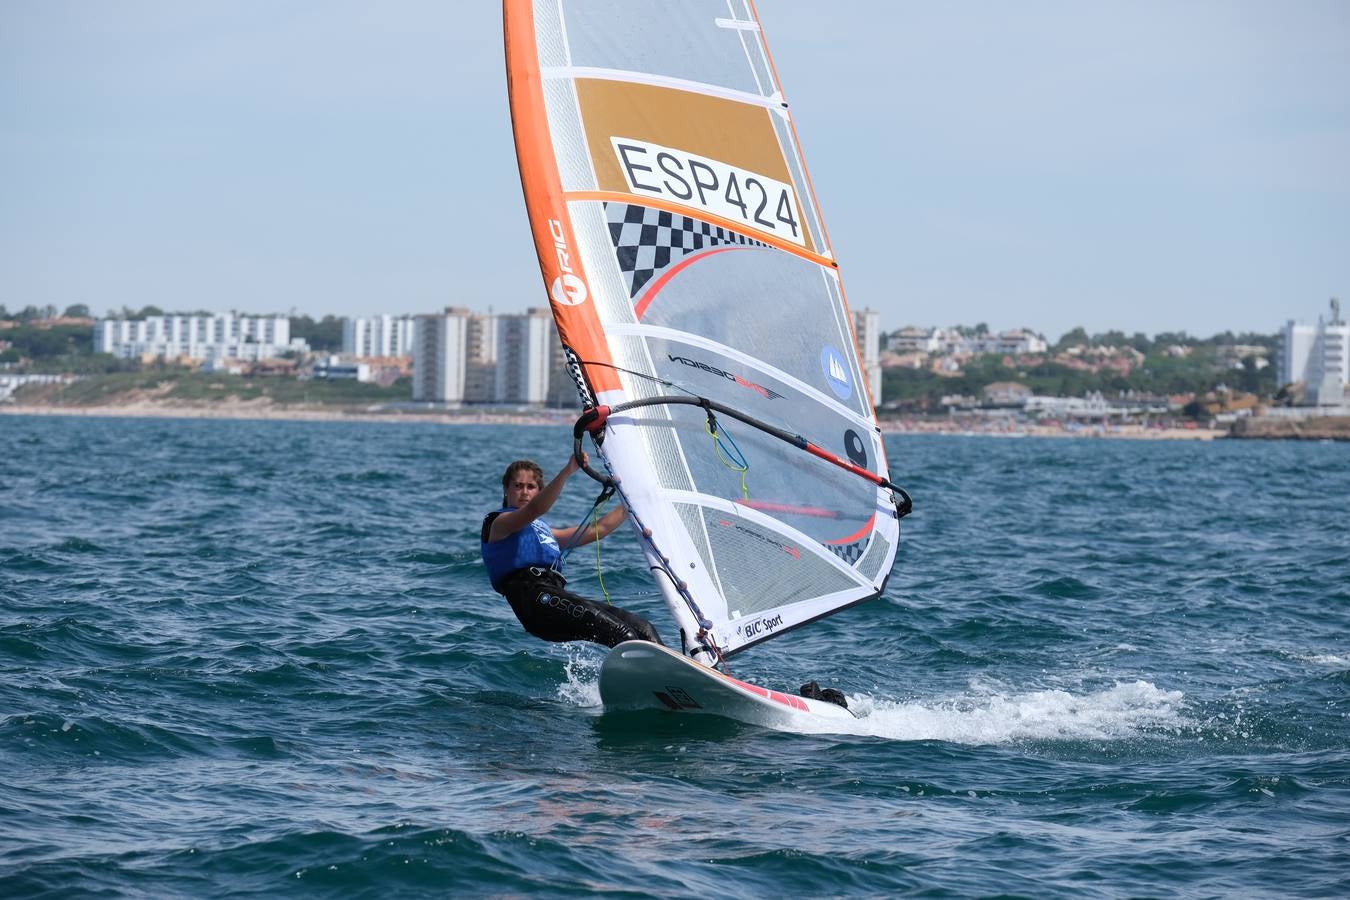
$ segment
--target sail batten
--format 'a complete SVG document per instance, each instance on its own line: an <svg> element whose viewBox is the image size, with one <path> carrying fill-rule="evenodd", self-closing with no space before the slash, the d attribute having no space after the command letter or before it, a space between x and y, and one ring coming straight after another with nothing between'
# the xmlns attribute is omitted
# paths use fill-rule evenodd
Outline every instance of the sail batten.
<svg viewBox="0 0 1350 900"><path fill-rule="evenodd" d="M815 539L768 515L759 512L752 506L737 503L712 495L687 491L670 490L662 492L671 503L681 503L729 516L741 518L781 537L792 542L779 548L785 554L794 558L801 553L812 553L860 586L868 586L868 581L862 578L836 555L826 551L823 546L832 542ZM870 533L870 527L867 535L860 537L855 536L854 540L865 539Z"/></svg>
<svg viewBox="0 0 1350 900"><path fill-rule="evenodd" d="M747 104L761 106L785 117L789 114L780 96L741 91L712 84L636 71L572 66L549 66L541 69L542 78L553 80L594 79L652 85L671 88L697 94L724 98Z"/></svg>
<svg viewBox="0 0 1350 900"><path fill-rule="evenodd" d="M640 324L610 326L608 332L615 336L633 336L684 344L723 355L733 361L753 370L760 375L775 379L796 390L822 406L830 408L841 416L846 417L860 427L871 428L875 426L871 420L839 402L821 390L770 364L741 352L736 348L700 335L659 326ZM687 382L679 385L694 394L699 392Z"/></svg>
<svg viewBox="0 0 1350 900"><path fill-rule="evenodd" d="M649 565L683 636L729 654L881 593L898 547L897 503L835 261L801 155L795 128L752 5L742 0L504 0L508 73L521 176L544 279L561 338L581 369L587 399L616 409L597 454L619 479L621 495L641 527Z"/></svg>

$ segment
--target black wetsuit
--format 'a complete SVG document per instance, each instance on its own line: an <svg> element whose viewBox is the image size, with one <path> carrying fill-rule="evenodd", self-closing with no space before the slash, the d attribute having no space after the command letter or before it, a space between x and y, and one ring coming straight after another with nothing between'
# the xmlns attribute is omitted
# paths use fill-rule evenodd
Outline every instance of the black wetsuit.
<svg viewBox="0 0 1350 900"><path fill-rule="evenodd" d="M643 640L662 643L654 627L644 618L612 605L602 604L568 591L564 577L555 570L538 566L515 569L500 579L495 587L508 601L513 611L528 633L543 640L554 642L586 640L612 647L627 640ZM482 528L482 543L487 544L492 523L498 512L485 517Z"/></svg>

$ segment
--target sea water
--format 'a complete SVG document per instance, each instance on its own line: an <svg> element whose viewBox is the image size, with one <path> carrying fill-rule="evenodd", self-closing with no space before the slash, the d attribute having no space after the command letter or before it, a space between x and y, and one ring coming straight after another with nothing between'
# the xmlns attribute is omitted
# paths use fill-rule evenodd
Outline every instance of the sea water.
<svg viewBox="0 0 1350 900"><path fill-rule="evenodd" d="M601 714L596 687L599 647L543 644L527 636L486 581L476 550L481 515L498 504L500 471L510 458L535 457L552 473L571 445L566 428L0 417L0 896L194 896L707 895L1350 896L1350 444L891 437L892 472L916 500L885 596L731 659L735 676L786 690L812 679L844 690L859 720L834 734L795 734L670 713ZM631 536L620 532L598 546L604 591L673 634ZM552 518L571 525L589 509L596 486L577 474ZM574 588L602 597L594 546L568 560Z"/></svg>

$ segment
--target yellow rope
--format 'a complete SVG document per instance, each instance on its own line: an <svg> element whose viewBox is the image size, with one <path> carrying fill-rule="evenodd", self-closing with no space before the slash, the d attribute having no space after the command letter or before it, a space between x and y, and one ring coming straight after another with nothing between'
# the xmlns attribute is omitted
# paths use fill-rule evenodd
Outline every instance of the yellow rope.
<svg viewBox="0 0 1350 900"><path fill-rule="evenodd" d="M596 554L596 564L598 581L607 604L613 605L605 585L601 566L600 545L601 538L599 522L598 509L593 508L591 516L595 533L595 538L594 542Z"/></svg>
<svg viewBox="0 0 1350 900"><path fill-rule="evenodd" d="M705 422L705 431L713 440L718 460L726 467L740 474L741 486L741 491L744 499L749 500L749 495L746 474L748 470L748 464L742 456L739 466L727 457L722 448L721 435L713 430L710 422ZM741 456L738 447L736 455Z"/></svg>

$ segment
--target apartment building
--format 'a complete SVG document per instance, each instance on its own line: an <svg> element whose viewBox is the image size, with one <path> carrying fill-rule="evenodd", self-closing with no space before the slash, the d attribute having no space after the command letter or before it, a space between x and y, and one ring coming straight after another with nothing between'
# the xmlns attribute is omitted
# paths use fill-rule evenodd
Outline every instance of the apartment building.
<svg viewBox="0 0 1350 900"><path fill-rule="evenodd" d="M127 359L151 356L169 359L182 358L202 360L225 359L252 361L279 357L288 351L307 351L309 347L301 340L291 341L289 317L283 316L243 316L228 313L215 315L171 315L151 316L144 319L102 318L94 322L94 350Z"/></svg>
<svg viewBox="0 0 1350 900"><path fill-rule="evenodd" d="M1281 384L1303 383L1305 404L1315 406L1339 406L1345 402L1345 384L1350 381L1350 325L1341 319L1339 299L1330 300L1330 319L1319 316L1317 325L1301 325L1290 319L1282 331L1279 368Z"/></svg>
<svg viewBox="0 0 1350 900"><path fill-rule="evenodd" d="M371 317L344 317L342 321L343 336L341 353L346 356L362 358L387 357L404 357L414 355L415 339L415 316L397 316L385 314Z"/></svg>
<svg viewBox="0 0 1350 900"><path fill-rule="evenodd" d="M882 385L882 370L880 364L880 356L883 337L881 330L880 313L867 307L853 312L853 324L858 353L862 362L864 375L867 381L872 402L880 405Z"/></svg>
<svg viewBox="0 0 1350 900"><path fill-rule="evenodd" d="M554 358L554 346L559 343L550 309L544 308L532 308L523 314L497 316L496 329L496 375L493 401L499 403L545 405L549 394L550 368Z"/></svg>

